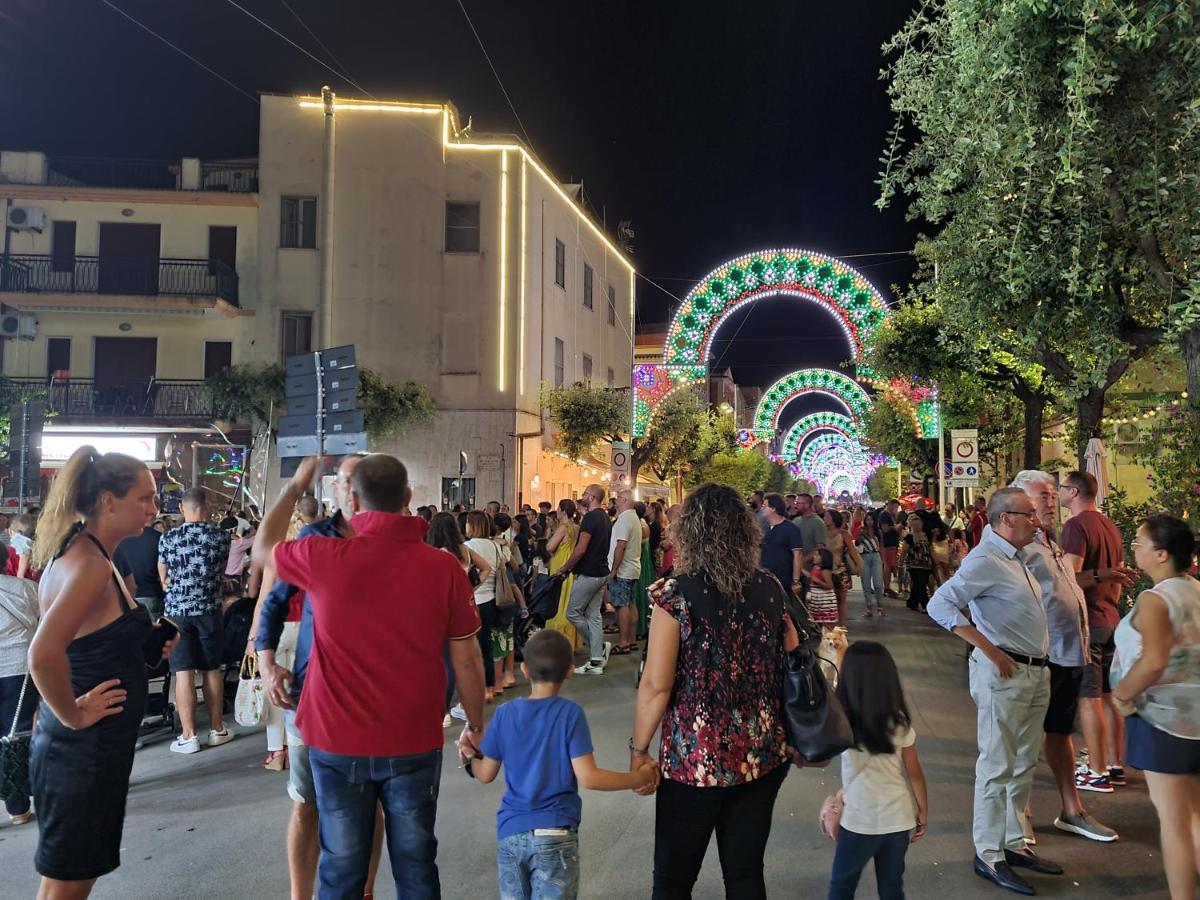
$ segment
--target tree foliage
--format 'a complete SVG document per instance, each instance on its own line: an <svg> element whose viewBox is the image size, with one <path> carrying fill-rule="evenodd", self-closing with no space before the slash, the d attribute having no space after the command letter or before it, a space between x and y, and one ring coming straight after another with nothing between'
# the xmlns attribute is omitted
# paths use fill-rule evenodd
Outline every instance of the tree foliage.
<svg viewBox="0 0 1200 900"><path fill-rule="evenodd" d="M706 482L713 482L732 486L745 496L756 490L780 493L794 492L799 484L789 473L787 468L757 453L727 449L723 449L696 465L685 478L685 484L689 489Z"/></svg>
<svg viewBox="0 0 1200 900"><path fill-rule="evenodd" d="M285 395L285 378L282 366L275 364L238 364L208 377L206 383L213 396L216 417L258 425L269 425L273 414L282 409ZM363 412L364 426L370 438L380 440L397 435L412 426L431 419L436 413L436 407L425 385L416 382L392 383L371 368L359 367L359 405Z"/></svg>
<svg viewBox="0 0 1200 900"><path fill-rule="evenodd" d="M928 0L883 48L893 59L884 73L897 123L882 163L880 206L904 194L911 216L936 225L937 235L920 243L917 292L940 307L954 333L1003 344L1001 351L1042 372L1048 393L1074 405L1084 431L1099 422L1105 392L1143 352L1160 340L1182 339L1193 390L1200 389L1200 283L1194 264L1200 245L1200 36L1195 5L1177 0L1012 0L988 4L951 0Z"/></svg>

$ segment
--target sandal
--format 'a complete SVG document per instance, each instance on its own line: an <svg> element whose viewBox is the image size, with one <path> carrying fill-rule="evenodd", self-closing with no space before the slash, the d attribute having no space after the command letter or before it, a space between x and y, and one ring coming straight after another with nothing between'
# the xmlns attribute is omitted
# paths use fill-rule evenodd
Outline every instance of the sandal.
<svg viewBox="0 0 1200 900"><path fill-rule="evenodd" d="M286 749L272 752L264 759L264 769L272 771L285 771L288 767L288 754Z"/></svg>
<svg viewBox="0 0 1200 900"><path fill-rule="evenodd" d="M610 655L626 655L630 654L638 649L637 644L630 644L626 645L622 644L617 644L610 650Z"/></svg>

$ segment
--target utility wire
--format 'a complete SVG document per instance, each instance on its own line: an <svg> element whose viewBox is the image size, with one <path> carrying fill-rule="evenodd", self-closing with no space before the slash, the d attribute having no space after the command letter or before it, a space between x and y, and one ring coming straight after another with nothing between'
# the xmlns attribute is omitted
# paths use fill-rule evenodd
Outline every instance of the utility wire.
<svg viewBox="0 0 1200 900"><path fill-rule="evenodd" d="M234 0L226 0L229 4L262 26L330 72L370 98L377 100L377 97L345 73L337 70L279 31L263 20L246 9Z"/></svg>
<svg viewBox="0 0 1200 900"><path fill-rule="evenodd" d="M348 69L333 52L307 24L304 20L286 0L280 0L281 3L339 68L344 73L348 73Z"/></svg>
<svg viewBox="0 0 1200 900"><path fill-rule="evenodd" d="M255 96L237 85L210 67L150 28L125 11L108 0L99 1L141 29L194 63L218 79L226 85L249 99L259 106L259 99Z"/></svg>
<svg viewBox="0 0 1200 900"><path fill-rule="evenodd" d="M499 86L502 93L515 117L529 147L533 148L533 143L513 102L498 73L496 68L481 39L462 1L458 0L458 5L472 32Z"/></svg>

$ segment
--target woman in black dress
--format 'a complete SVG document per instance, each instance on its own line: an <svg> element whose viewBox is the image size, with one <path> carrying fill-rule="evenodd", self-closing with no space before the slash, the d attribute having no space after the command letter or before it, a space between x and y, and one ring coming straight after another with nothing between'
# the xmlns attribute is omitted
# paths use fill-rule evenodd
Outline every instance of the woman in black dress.
<svg viewBox="0 0 1200 900"><path fill-rule="evenodd" d="M156 512L154 479L143 463L122 454L100 454L91 447L82 447L73 454L52 484L40 522L34 553L35 566L45 570L40 585L41 622L30 648L30 672L43 700L31 750L31 780L40 836L34 864L42 877L38 900L88 897L97 878L117 868L127 792L135 745L147 697L147 678L143 646L154 627L145 608L134 601L109 559L114 548L123 538L138 535Z"/></svg>

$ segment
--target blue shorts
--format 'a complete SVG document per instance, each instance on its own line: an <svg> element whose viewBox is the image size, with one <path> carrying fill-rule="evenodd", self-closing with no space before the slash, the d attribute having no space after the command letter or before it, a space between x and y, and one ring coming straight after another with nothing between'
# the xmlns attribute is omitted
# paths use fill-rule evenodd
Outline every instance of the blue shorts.
<svg viewBox="0 0 1200 900"><path fill-rule="evenodd" d="M1134 768L1155 773L1175 775L1200 775L1200 740L1179 738L1153 726L1135 714L1125 719L1126 763Z"/></svg>
<svg viewBox="0 0 1200 900"><path fill-rule="evenodd" d="M296 710L287 708L284 713L286 743L288 751L288 778L287 791L292 800L299 803L316 804L316 795L308 749L295 725Z"/></svg>
<svg viewBox="0 0 1200 900"><path fill-rule="evenodd" d="M620 608L632 603L639 580L617 578L609 582L609 601L614 608Z"/></svg>

